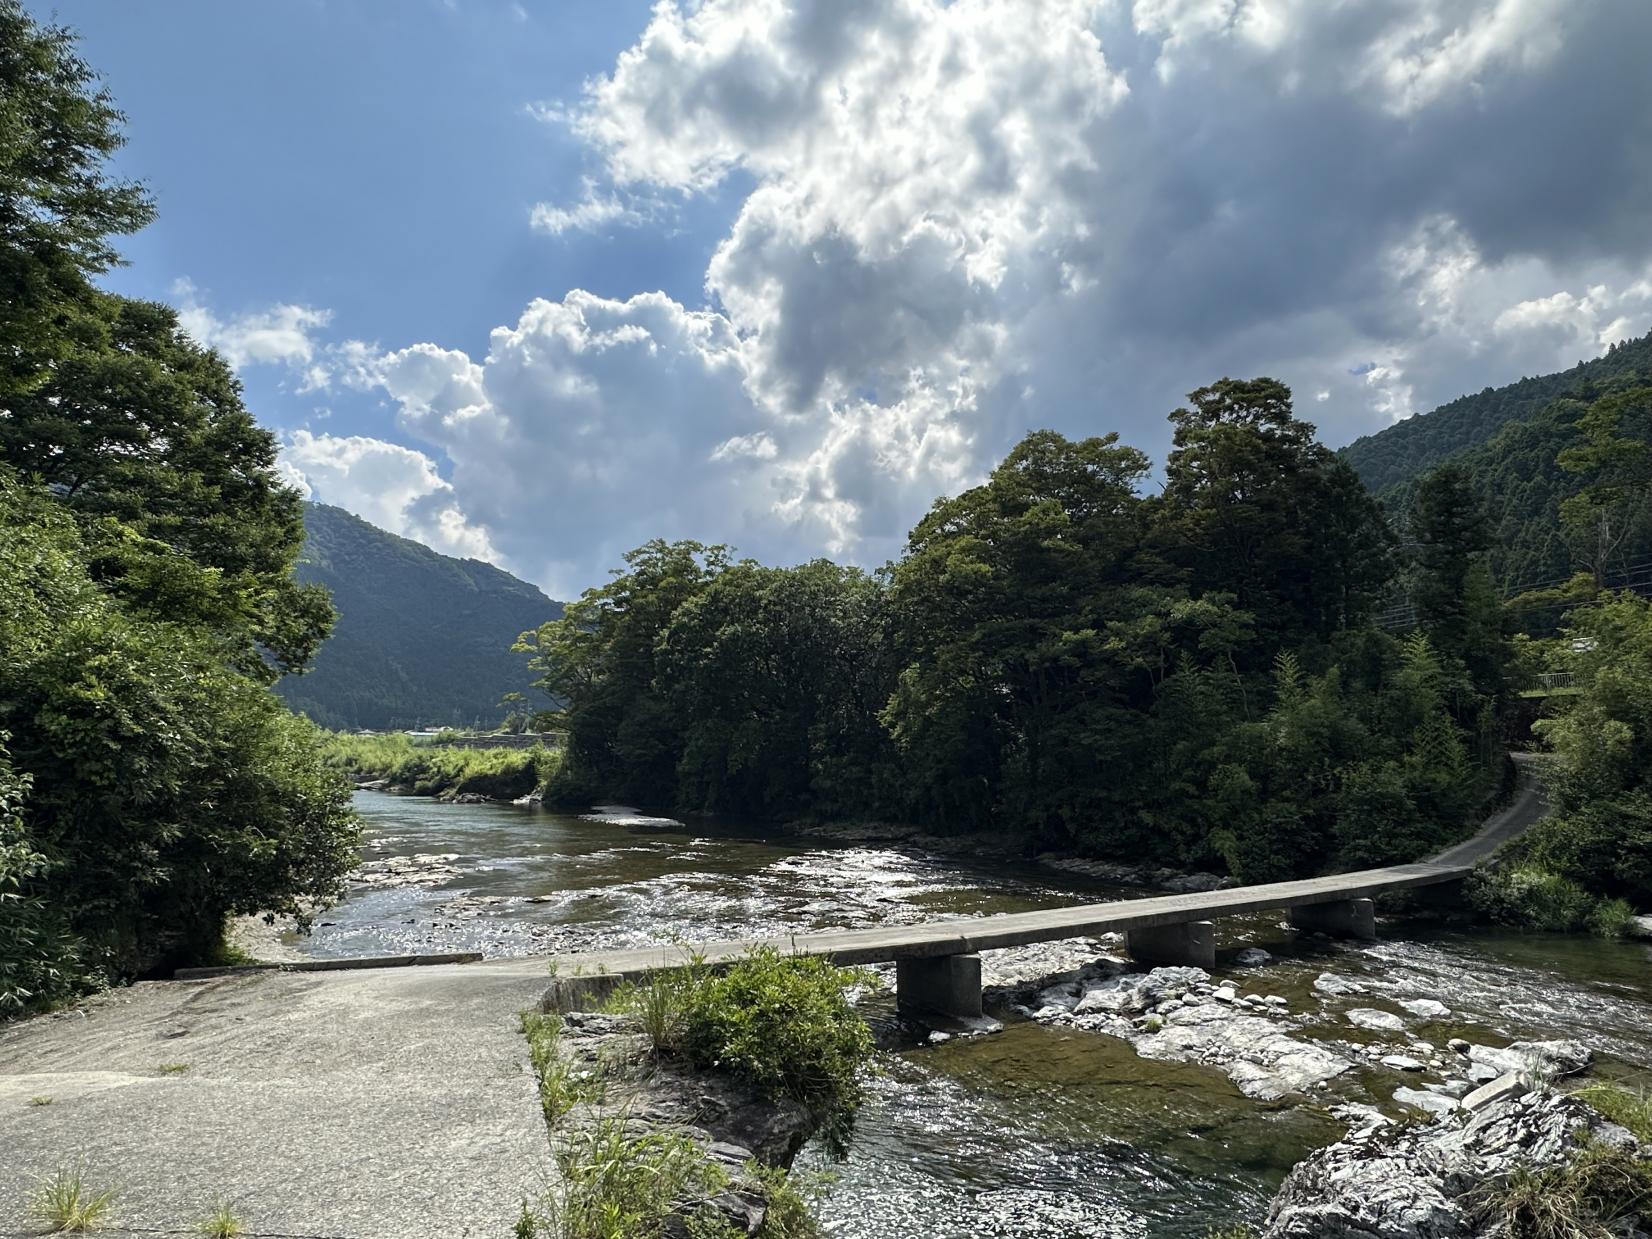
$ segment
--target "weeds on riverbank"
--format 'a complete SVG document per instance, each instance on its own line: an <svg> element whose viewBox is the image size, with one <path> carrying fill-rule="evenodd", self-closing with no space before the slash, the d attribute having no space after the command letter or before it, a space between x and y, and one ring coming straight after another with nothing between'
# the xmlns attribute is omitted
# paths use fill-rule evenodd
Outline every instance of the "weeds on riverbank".
<svg viewBox="0 0 1652 1239"><path fill-rule="evenodd" d="M541 1106L547 1122L553 1124L580 1102L597 1098L601 1091L600 1084L574 1077L569 1061L557 1052L563 1024L559 1015L528 1011L521 1014L521 1029L529 1043L530 1057L538 1077Z"/></svg>
<svg viewBox="0 0 1652 1239"><path fill-rule="evenodd" d="M693 1239L731 1239L739 1233L713 1199L728 1190L763 1199L762 1239L818 1239L821 1233L810 1204L821 1180L749 1162L736 1177L683 1132L638 1124L612 1103L603 1074L581 1079L559 1046L564 1024L558 1015L525 1011L520 1022L536 1072L560 1176L557 1187L539 1202L524 1202L515 1230L517 1239L653 1239L671 1232ZM685 967L653 973L611 995L606 1009L633 1016L656 1053L736 1076L772 1098L790 1098L808 1107L832 1152L844 1152L861 1097L860 1080L873 1051L871 1035L843 992L863 979L859 973L816 959L759 951L717 976L691 955Z"/></svg>
<svg viewBox="0 0 1652 1239"><path fill-rule="evenodd" d="M59 1169L54 1176L42 1180L31 1203L30 1215L47 1229L47 1233L81 1234L100 1230L110 1224L110 1214L116 1193L114 1188L93 1189L86 1182L83 1169L78 1167Z"/></svg>
<svg viewBox="0 0 1652 1239"><path fill-rule="evenodd" d="M324 739L323 756L330 768L355 780L386 780L394 789L420 795L478 794L497 799L516 799L542 788L559 766L561 753L539 746L528 749L416 745L404 734L364 735L329 733Z"/></svg>
<svg viewBox="0 0 1652 1239"><path fill-rule="evenodd" d="M1477 871L1469 883L1468 896L1471 907L1495 923L1519 929L1547 932L1569 932L1586 931L1607 939L1626 936L1633 922L1634 911L1624 899L1597 896L1570 879L1534 863L1526 862Z"/></svg>
<svg viewBox="0 0 1652 1239"><path fill-rule="evenodd" d="M1652 1143L1652 1095L1644 1089L1630 1089L1616 1084L1594 1084L1578 1090L1573 1094L1589 1105L1609 1121L1619 1124L1641 1141Z"/></svg>
<svg viewBox="0 0 1652 1239"><path fill-rule="evenodd" d="M721 1071L749 1083L766 1096L796 1100L810 1109L829 1152L837 1158L845 1155L862 1095L861 1079L874 1051L871 1033L844 993L863 980L863 974L817 957L787 956L763 947L719 975L692 964L684 969L657 972L615 993L609 1007L635 1013L658 1053L678 1055L697 1066Z"/></svg>
<svg viewBox="0 0 1652 1239"><path fill-rule="evenodd" d="M1517 1168L1477 1203L1473 1218L1490 1232L1512 1239L1607 1239L1622 1232L1618 1224L1637 1217L1652 1203L1652 1170L1638 1160L1634 1151L1591 1140L1567 1163L1545 1169Z"/></svg>
<svg viewBox="0 0 1652 1239"><path fill-rule="evenodd" d="M561 1177L557 1187L536 1205L524 1200L515 1231L516 1239L651 1239L671 1233L685 1234L688 1239L746 1239L747 1232L731 1223L713 1199L738 1185L728 1171L688 1136L667 1130L630 1134L625 1114L599 1117L558 1146L556 1154ZM820 1180L749 1161L743 1168L742 1182L762 1193L764 1210L756 1239L820 1239L822 1232L814 1216L810 1199Z"/></svg>
<svg viewBox="0 0 1652 1239"><path fill-rule="evenodd" d="M1652 1166L1641 1160L1635 1147L1625 1148L1598 1138L1584 1137L1570 1160L1546 1168L1518 1167L1498 1182L1488 1185L1468 1200L1474 1221L1504 1239L1608 1239L1624 1232L1622 1224L1642 1218L1652 1206ZM1652 1097L1614 1084L1595 1084L1572 1094L1641 1141L1652 1140Z"/></svg>

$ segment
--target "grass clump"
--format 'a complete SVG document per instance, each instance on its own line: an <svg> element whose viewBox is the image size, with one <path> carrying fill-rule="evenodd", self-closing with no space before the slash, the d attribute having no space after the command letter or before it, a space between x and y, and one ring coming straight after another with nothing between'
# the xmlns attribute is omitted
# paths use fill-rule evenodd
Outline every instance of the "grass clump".
<svg viewBox="0 0 1652 1239"><path fill-rule="evenodd" d="M27 1104L32 1107L41 1107L53 1104L53 1097L49 1096L33 1096L28 1099Z"/></svg>
<svg viewBox="0 0 1652 1239"><path fill-rule="evenodd" d="M190 1070L190 1064L186 1063L166 1063L159 1065L158 1070L162 1075L180 1075L186 1073Z"/></svg>
<svg viewBox="0 0 1652 1239"><path fill-rule="evenodd" d="M1206 1239L1257 1239L1257 1233L1253 1227L1243 1224L1236 1224L1228 1226L1216 1228L1207 1232Z"/></svg>
<svg viewBox="0 0 1652 1239"><path fill-rule="evenodd" d="M709 1200L728 1185L729 1177L694 1141L681 1133L657 1130L639 1134L629 1134L624 1116L601 1117L556 1150L562 1180L545 1201L548 1216L534 1215L526 1208L516 1234L533 1238L554 1236L558 1239L639 1239L663 1235L672 1215L692 1218L709 1208Z"/></svg>
<svg viewBox="0 0 1652 1239"><path fill-rule="evenodd" d="M1595 1084L1577 1090L1573 1095L1588 1104L1606 1119L1623 1127L1642 1142L1652 1142L1652 1097L1645 1089L1631 1089L1617 1084Z"/></svg>
<svg viewBox="0 0 1652 1239"><path fill-rule="evenodd" d="M1637 1159L1633 1151L1589 1140L1569 1163L1540 1170L1522 1166L1481 1196L1474 1219L1492 1233L1511 1239L1609 1239L1622 1233L1622 1224L1639 1217L1652 1201L1652 1169Z"/></svg>
<svg viewBox="0 0 1652 1239"><path fill-rule="evenodd" d="M48 1233L80 1234L100 1230L109 1224L111 1210L116 1193L113 1188L93 1189L87 1184L82 1168L77 1167L60 1170L42 1181L31 1202L30 1213L33 1219L45 1227Z"/></svg>
<svg viewBox="0 0 1652 1239"><path fill-rule="evenodd" d="M229 1205L219 1201L213 1205L211 1210L196 1225L196 1232L205 1239L236 1239L246 1233L245 1225Z"/></svg>
<svg viewBox="0 0 1652 1239"><path fill-rule="evenodd" d="M679 1055L697 1066L722 1071L746 1082L768 1097L787 1097L806 1105L816 1120L828 1151L835 1157L845 1156L862 1096L861 1078L875 1050L870 1032L844 995L846 989L862 980L861 974L817 957L785 956L770 948L760 948L719 975L698 966L652 974L615 995L613 1005L636 1014L658 1052Z"/></svg>
<svg viewBox="0 0 1652 1239"><path fill-rule="evenodd" d="M521 1016L521 1029L529 1043L530 1057L538 1078L542 1109L548 1123L554 1123L581 1101L593 1099L600 1090L589 1081L578 1079L573 1075L570 1062L557 1051L563 1024L558 1015L525 1010Z"/></svg>

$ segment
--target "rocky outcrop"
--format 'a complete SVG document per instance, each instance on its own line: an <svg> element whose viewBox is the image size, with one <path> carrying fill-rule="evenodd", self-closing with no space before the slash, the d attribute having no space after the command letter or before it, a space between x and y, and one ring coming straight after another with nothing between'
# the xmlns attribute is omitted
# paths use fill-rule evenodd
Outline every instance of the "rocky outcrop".
<svg viewBox="0 0 1652 1239"><path fill-rule="evenodd" d="M1552 1091L1530 1091L1511 1073L1479 1101L1472 1093L1451 1116L1427 1125L1398 1125L1377 1117L1343 1139L1310 1155L1292 1170L1273 1202L1262 1239L1488 1239L1499 1232L1480 1215L1486 1188L1519 1167L1541 1170L1570 1159L1584 1139L1634 1147L1634 1138L1576 1098Z"/></svg>
<svg viewBox="0 0 1652 1239"><path fill-rule="evenodd" d="M1194 967L1159 967L1147 972L1124 972L1122 962L1098 959L1073 976L1029 994L1021 1009L1032 1018L1107 1034L1129 1041L1143 1058L1206 1064L1220 1069L1248 1096L1267 1101L1313 1090L1355 1067L1354 1059L1334 1048L1290 1035L1288 1002L1277 995L1240 995L1232 983L1216 983L1205 970Z"/></svg>
<svg viewBox="0 0 1652 1239"><path fill-rule="evenodd" d="M414 886L436 886L456 879L462 872L457 864L459 855L451 854L418 854L407 856L390 856L364 861L348 876L351 883L357 886L377 889Z"/></svg>
<svg viewBox="0 0 1652 1239"><path fill-rule="evenodd" d="M770 1099L722 1073L696 1070L650 1055L647 1042L629 1017L577 1011L564 1013L559 1049L568 1058L573 1078L605 1078L604 1097L572 1115L575 1125L623 1115L629 1126L670 1128L703 1143L712 1155L737 1167L753 1159L769 1166L788 1167L815 1128L815 1120L805 1106L788 1099Z"/></svg>

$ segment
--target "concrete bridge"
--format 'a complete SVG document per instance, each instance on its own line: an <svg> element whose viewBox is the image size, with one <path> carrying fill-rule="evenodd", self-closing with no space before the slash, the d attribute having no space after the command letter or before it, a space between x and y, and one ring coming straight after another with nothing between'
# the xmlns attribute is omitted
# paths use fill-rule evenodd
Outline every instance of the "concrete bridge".
<svg viewBox="0 0 1652 1239"><path fill-rule="evenodd" d="M680 967L693 960L715 967L733 963L757 948L769 947L785 954L822 956L840 964L896 963L898 1006L907 1013L967 1020L982 1017L980 952L1042 942L1123 932L1128 953L1141 963L1215 966L1214 921L1220 917L1283 910L1297 928L1359 939L1375 939L1374 896L1418 888L1434 888L1434 898L1452 898L1477 864L1544 814L1547 808L1532 771L1533 758L1515 755L1521 767L1520 787L1511 804L1484 824L1478 833L1426 862L1208 892L1158 896L1030 912L940 921L907 926L817 932L783 937L552 956L550 967L560 982L580 989L610 985L658 969Z"/></svg>
<svg viewBox="0 0 1652 1239"><path fill-rule="evenodd" d="M1374 896L1388 892L1461 883L1472 871L1472 864L1421 863L1296 881L919 924L679 946L562 955L551 958L553 975L581 989L608 984L696 961L714 967L730 964L764 946L786 954L821 956L845 965L895 962L897 969L897 1001L903 1012L969 1020L982 1016L980 952L1042 942L1123 932L1129 954L1141 963L1192 965L1209 969L1215 966L1214 919L1269 910L1285 910L1298 928L1356 938L1375 939Z"/></svg>

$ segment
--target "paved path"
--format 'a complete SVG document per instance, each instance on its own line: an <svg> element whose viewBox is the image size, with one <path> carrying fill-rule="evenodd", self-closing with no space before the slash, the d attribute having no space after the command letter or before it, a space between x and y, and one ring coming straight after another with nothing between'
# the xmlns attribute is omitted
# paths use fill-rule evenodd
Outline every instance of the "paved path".
<svg viewBox="0 0 1652 1239"><path fill-rule="evenodd" d="M1547 815L1550 805L1540 780L1544 763L1553 759L1531 754L1518 753L1512 755L1519 768L1519 783L1514 797L1506 808L1494 815L1469 839L1430 858L1432 863L1444 865L1474 865L1488 858L1501 847Z"/></svg>
<svg viewBox="0 0 1652 1239"><path fill-rule="evenodd" d="M524 1195L535 1195L552 1173L545 1127L516 1012L535 1004L547 985L543 961L503 961L490 967L459 965L328 973L267 973L197 982L150 982L111 992L70 1011L0 1029L0 1235L39 1234L25 1224L26 1204L40 1176L80 1161L90 1182L118 1187L112 1233L191 1233L216 1197L229 1201L254 1235L371 1239L507 1239Z"/></svg>

